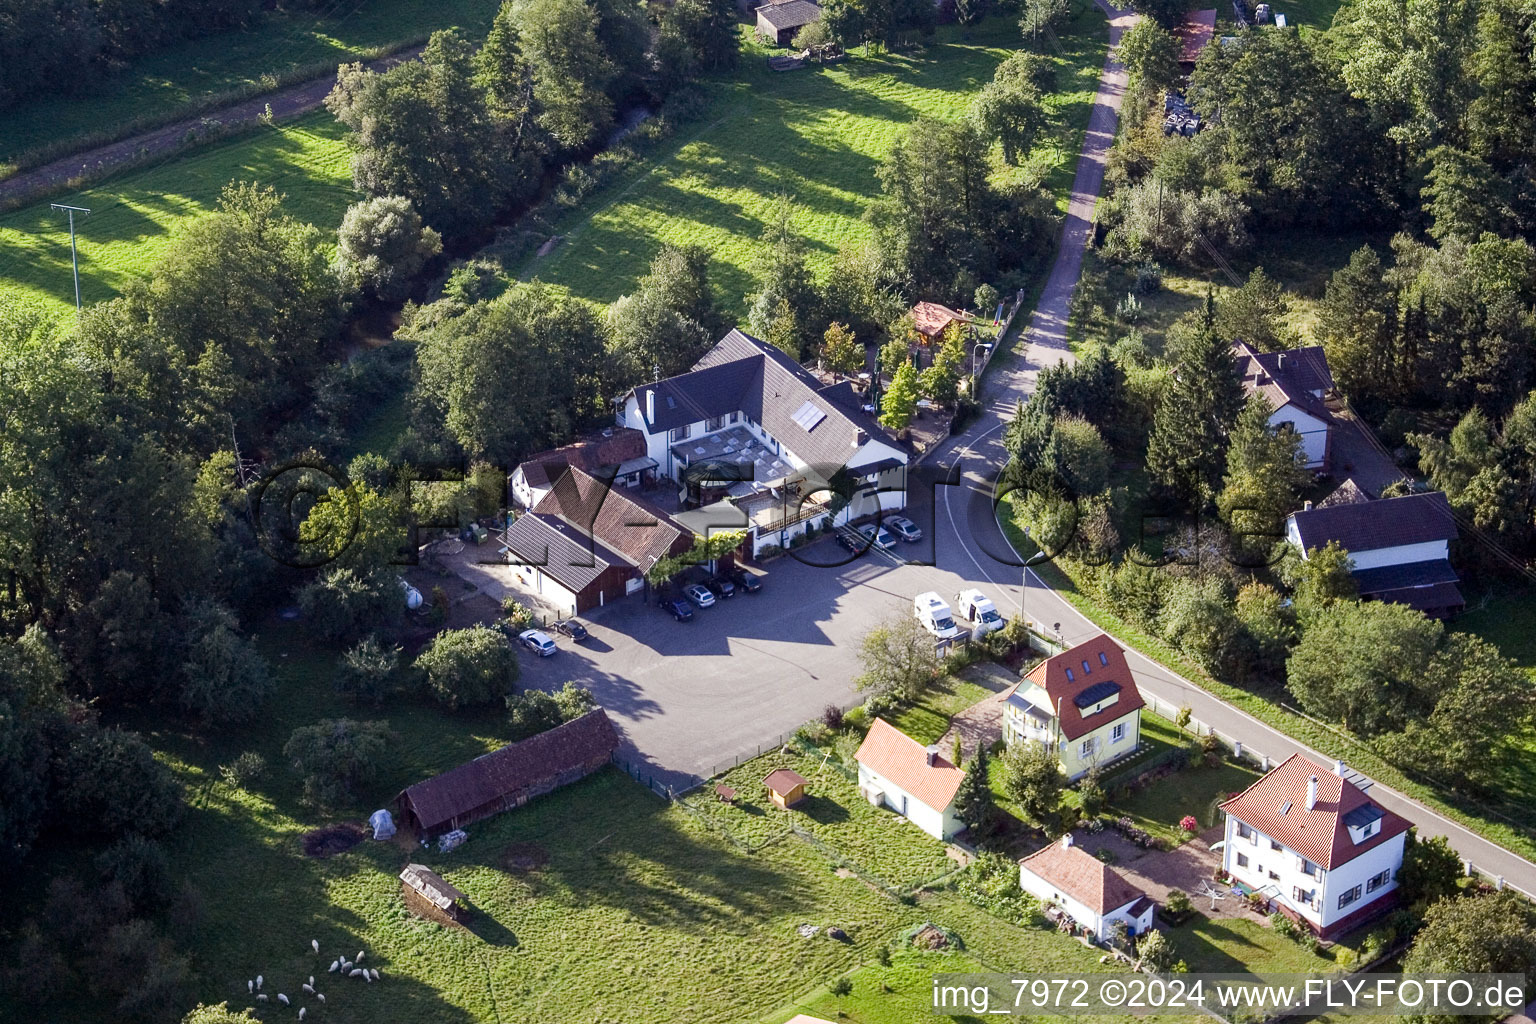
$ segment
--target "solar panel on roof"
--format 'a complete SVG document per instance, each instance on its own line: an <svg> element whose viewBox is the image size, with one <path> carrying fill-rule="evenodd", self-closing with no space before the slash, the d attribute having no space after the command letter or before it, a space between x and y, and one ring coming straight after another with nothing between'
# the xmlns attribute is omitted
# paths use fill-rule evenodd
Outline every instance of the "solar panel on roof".
<svg viewBox="0 0 1536 1024"><path fill-rule="evenodd" d="M807 399L792 416L793 421L808 433L826 417L826 413L812 402Z"/></svg>
<svg viewBox="0 0 1536 1024"><path fill-rule="evenodd" d="M1074 705L1080 709L1091 706L1121 691L1121 686L1117 683L1110 681L1103 681L1088 687L1073 698Z"/></svg>

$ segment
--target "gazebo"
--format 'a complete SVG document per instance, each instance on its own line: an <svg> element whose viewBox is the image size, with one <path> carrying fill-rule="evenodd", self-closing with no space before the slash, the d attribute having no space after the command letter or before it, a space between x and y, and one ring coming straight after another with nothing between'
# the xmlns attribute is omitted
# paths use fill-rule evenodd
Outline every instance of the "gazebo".
<svg viewBox="0 0 1536 1024"><path fill-rule="evenodd" d="M791 769L781 768L770 773L762 782L768 791L770 799L775 805L783 809L788 809L803 801L806 797L807 780Z"/></svg>

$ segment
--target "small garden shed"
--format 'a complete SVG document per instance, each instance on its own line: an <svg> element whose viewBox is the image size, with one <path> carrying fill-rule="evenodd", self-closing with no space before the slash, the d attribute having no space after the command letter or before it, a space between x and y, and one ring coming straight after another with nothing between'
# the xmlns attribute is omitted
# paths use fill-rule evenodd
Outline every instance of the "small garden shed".
<svg viewBox="0 0 1536 1024"><path fill-rule="evenodd" d="M768 791L770 799L775 805L783 809L789 809L805 799L808 780L792 770L785 768L780 768L770 773L764 780L764 785Z"/></svg>

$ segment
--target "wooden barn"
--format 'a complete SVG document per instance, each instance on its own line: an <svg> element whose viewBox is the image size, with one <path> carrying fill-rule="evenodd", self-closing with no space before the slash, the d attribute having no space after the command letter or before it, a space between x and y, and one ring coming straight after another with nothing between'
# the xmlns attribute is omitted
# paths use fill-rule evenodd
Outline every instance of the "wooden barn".
<svg viewBox="0 0 1536 1024"><path fill-rule="evenodd" d="M407 904L413 911L426 918L441 921L445 918L452 923L462 923L469 915L468 900L464 893L426 866L416 863L410 863L401 871L402 893Z"/></svg>
<svg viewBox="0 0 1536 1024"><path fill-rule="evenodd" d="M757 33L764 41L779 46L789 46L794 36L803 26L821 19L822 8L811 0L777 0L756 9Z"/></svg>
<svg viewBox="0 0 1536 1024"><path fill-rule="evenodd" d="M514 744L509 745L405 789L394 801L401 823L425 837L462 827L509 809L589 775L608 764L619 743L618 734L603 709L594 709L581 717Z"/></svg>

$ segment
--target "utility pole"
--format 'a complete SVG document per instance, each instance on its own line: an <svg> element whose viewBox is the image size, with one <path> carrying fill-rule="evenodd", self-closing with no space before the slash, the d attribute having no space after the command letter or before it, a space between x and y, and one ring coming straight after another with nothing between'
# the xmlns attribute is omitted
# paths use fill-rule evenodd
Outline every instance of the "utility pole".
<svg viewBox="0 0 1536 1024"><path fill-rule="evenodd" d="M63 204L51 203L50 205L53 210L60 210L68 212L75 297L78 316L81 310L81 304L75 229L75 213L79 212L88 216L91 211L86 208L76 207Z"/></svg>

